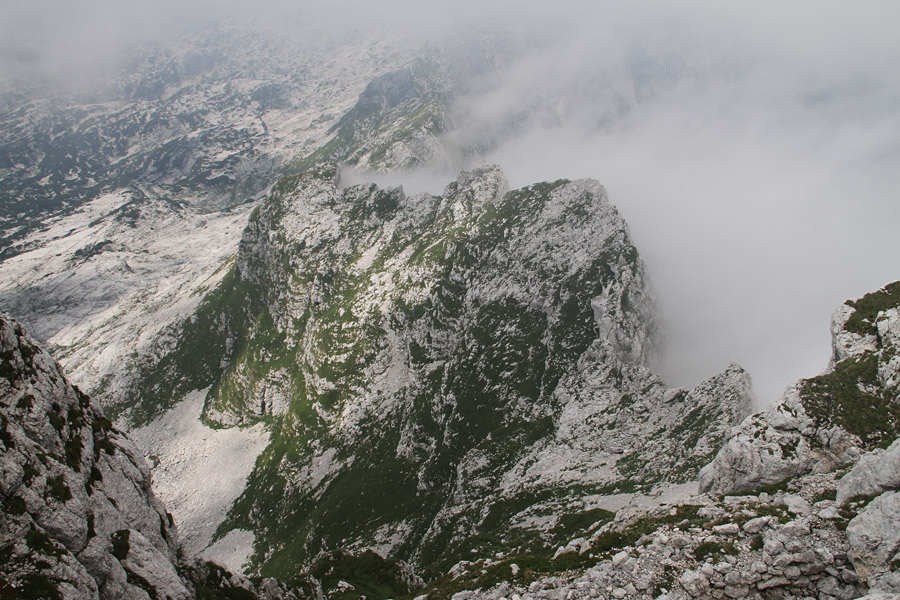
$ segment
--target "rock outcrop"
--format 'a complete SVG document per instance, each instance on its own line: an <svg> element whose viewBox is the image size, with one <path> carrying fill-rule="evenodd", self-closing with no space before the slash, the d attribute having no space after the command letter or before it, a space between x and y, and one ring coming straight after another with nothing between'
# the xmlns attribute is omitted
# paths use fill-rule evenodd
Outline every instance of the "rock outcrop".
<svg viewBox="0 0 900 600"><path fill-rule="evenodd" d="M900 486L900 367L900 283L893 283L878 291L844 304L834 314L832 325L833 358L825 374L797 383L773 408L748 418L737 428L713 461L701 471L700 490L718 493L741 491L782 482L808 473L829 472L848 464L852 466L835 487L836 514L851 518L846 528L848 555L861 581L871 590L893 593L900 591L900 575L897 571L900 548Z"/></svg>
<svg viewBox="0 0 900 600"><path fill-rule="evenodd" d="M861 455L858 441L841 429L820 431L815 420L805 413L802 396L802 383L791 386L778 403L764 412L751 415L733 432L715 458L700 474L700 491L718 493L746 491L815 471L827 471L851 461Z"/></svg>
<svg viewBox="0 0 900 600"><path fill-rule="evenodd" d="M808 473L829 471L855 460L865 451L889 445L900 433L900 354L900 284L896 283L854 301L849 301L836 310L832 319L833 359L824 374L795 383L777 403L767 410L749 417L733 432L718 455L700 474L700 491L719 493L749 490Z"/></svg>
<svg viewBox="0 0 900 600"><path fill-rule="evenodd" d="M436 596L472 585L470 590L452 593L454 600L498 600L502 598L648 600L655 597L670 600L742 598L772 599L805 598L850 600L866 593L868 585L857 573L846 531L848 518L835 510L835 501L817 498L833 494L839 474L833 473L802 476L774 493L716 498L697 496L688 503L654 510L637 515L620 514L607 523L593 525L578 545L571 543L561 548L549 566L559 574L529 581L518 567L504 583L487 588L475 589L481 574L530 563L528 556L498 556L457 567L435 591Z"/></svg>
<svg viewBox="0 0 900 600"><path fill-rule="evenodd" d="M850 548L850 557L860 577L873 589L879 591L900 593L900 573L897 569L900 558L900 504L900 493L891 491L881 494L869 502L849 524L847 530Z"/></svg>
<svg viewBox="0 0 900 600"><path fill-rule="evenodd" d="M836 499L839 504L844 504L852 498L863 496L873 497L885 491L900 489L900 438L885 450L877 449L863 455L847 474L842 478L838 487Z"/></svg>
<svg viewBox="0 0 900 600"><path fill-rule="evenodd" d="M557 510L572 516L602 507L608 497L616 507L666 486L691 482L720 446L728 430L750 412L750 377L735 364L694 389L670 389L651 371L658 348L658 327L646 272L625 223L598 181L547 181L511 191L500 168L488 164L462 173L439 195L406 195L401 188L382 189L373 184L342 187L338 165L324 164L280 181L249 221L232 267L146 373L149 384L130 416L144 422L176 394L207 388L203 417L224 427L261 421L273 425L269 444L217 536L239 529L257 535L249 572L283 576L308 566L323 549L372 550L419 567L458 560L468 536L506 535L514 527L546 539L558 525Z"/></svg>
<svg viewBox="0 0 900 600"><path fill-rule="evenodd" d="M208 578L209 566L183 559L172 517L152 492L149 465L129 439L116 429L92 400L67 382L57 363L13 319L0 312L0 499L4 505L0 528L0 594L24 598L80 599L84 598L182 600L195 597L198 589L226 591L239 586L255 596L256 592L248 580L232 577Z"/></svg>
<svg viewBox="0 0 900 600"><path fill-rule="evenodd" d="M847 513L856 515L849 523L847 531L850 548L849 555L861 578L874 590L885 592L900 592L900 573L897 569L900 563L900 494L895 490L900 489L900 438L885 450L876 449L863 456L839 482L836 493L836 502Z"/></svg>

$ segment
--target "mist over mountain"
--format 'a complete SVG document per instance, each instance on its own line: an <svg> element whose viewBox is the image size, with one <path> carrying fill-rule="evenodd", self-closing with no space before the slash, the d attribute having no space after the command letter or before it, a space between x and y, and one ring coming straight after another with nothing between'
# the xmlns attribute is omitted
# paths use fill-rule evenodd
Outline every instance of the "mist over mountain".
<svg viewBox="0 0 900 600"><path fill-rule="evenodd" d="M650 265L668 326L669 362L664 371L672 382L694 383L711 371L737 359L754 371L759 404L771 403L791 380L822 362L823 330L833 304L890 280L891 257L896 255L898 160L900 82L894 64L900 59L892 28L900 19L896 5L882 1L851 8L840 2L762 3L724 7L714 2L655 2L633 8L610 2L511 3L485 2L423 7L413 2L294 3L271 1L247 7L240 3L155 3L153 8L92 2L49 14L36 3L13 4L5 23L4 79L60 82L121 58L147 42L165 46L187 34L236 23L300 47L328 47L371 36L467 51L461 41L501 35L510 41L493 59L498 68L476 76L448 106L448 145L472 151L419 182L436 194L446 180L481 156L503 165L514 186L560 177L591 176L604 182L627 217ZM832 268L842 271L840 279L823 276ZM859 218L867 227L848 226ZM775 330L780 344L769 343Z"/></svg>
<svg viewBox="0 0 900 600"><path fill-rule="evenodd" d="M0 26L0 308L6 311L0 375L4 514L10 515L0 552L16 569L0 571L0 593L18 593L37 580L50 597L197 597L220 588L261 597L489 599L529 594L542 598L857 598L868 591L899 592L897 515L898 289L900 138L899 8L890 2L726 5L710 1L643 3L470 1L433 7L409 1L117 3L96 0L60 7L14 0ZM114 432L162 524L165 585L150 582L121 552L122 523L92 529L94 474L75 457L86 422L45 392L65 379L66 397ZM88 482L72 507L53 481ZM77 515L77 532L55 522L66 510ZM49 375L46 386L30 360L37 352ZM86 526L92 551L79 545Z"/></svg>
<svg viewBox="0 0 900 600"><path fill-rule="evenodd" d="M900 19L896 5L880 1L851 9L838 2L801 3L786 7L773 1L727 8L713 2L659 3L628 8L615 3L561 2L549 8L537 3L463 3L452 11L408 3L373 6L350 2L337 5L305 5L291 23L322 38L381 33L460 49L460 29L485 37L500 34L510 40L494 71L484 73L450 104L450 146L475 150L474 156L441 171L430 191L480 156L503 165L514 186L561 177L597 177L611 190L642 246L662 301L670 349L665 374L671 381L691 384L735 359L754 372L759 404L771 403L791 380L822 362L823 328L834 304L889 281L897 249L897 191L900 187L900 120L895 111L900 95L893 27ZM218 10L205 13L262 22L286 7L276 2L251 11L217 3ZM778 332L779 345L769 343L773 330ZM836 268L841 278L823 276ZM860 218L866 227L848 226Z"/></svg>

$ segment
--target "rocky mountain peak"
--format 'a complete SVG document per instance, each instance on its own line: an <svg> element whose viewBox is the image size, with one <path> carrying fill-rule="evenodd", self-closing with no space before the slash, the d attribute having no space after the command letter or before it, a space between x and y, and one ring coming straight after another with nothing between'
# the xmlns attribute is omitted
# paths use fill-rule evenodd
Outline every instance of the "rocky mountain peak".
<svg viewBox="0 0 900 600"><path fill-rule="evenodd" d="M574 512L593 509L601 496L650 492L658 484L689 481L718 448L725 431L750 411L750 378L736 365L692 390L671 391L649 370L657 351L658 330L645 269L623 219L594 180L544 182L511 191L500 168L490 165L463 172L438 197L363 184L341 188L338 166L325 164L281 181L250 219L232 272L208 298L172 353L159 364L189 364L201 357L212 376L196 388L208 386L204 418L224 426L261 421L273 423L272 439L216 538L236 529L257 534L249 569L272 575L309 566L320 551L337 547L405 560L420 568L451 559L468 537L520 528L547 541L555 521L536 517L563 502Z"/></svg>
<svg viewBox="0 0 900 600"><path fill-rule="evenodd" d="M469 171L461 171L455 182L447 186L443 195L444 200L442 205L449 207L457 223L461 224L468 219L476 218L488 203L498 202L509 189L508 183L499 166L495 165L485 165Z"/></svg>

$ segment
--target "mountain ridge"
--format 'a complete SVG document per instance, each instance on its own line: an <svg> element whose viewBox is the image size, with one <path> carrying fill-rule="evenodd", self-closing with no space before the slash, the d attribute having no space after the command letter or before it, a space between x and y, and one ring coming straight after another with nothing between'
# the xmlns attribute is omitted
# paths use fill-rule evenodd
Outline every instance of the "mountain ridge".
<svg viewBox="0 0 900 600"><path fill-rule="evenodd" d="M639 256L629 240L627 228L597 182L560 180L510 191L498 167L488 166L460 174L438 198L362 184L341 189L336 165L325 165L281 181L248 223L233 268L161 362L159 401L144 395L150 411L137 413L143 423L183 392L210 386L203 412L209 423L230 426L262 420L272 426L273 438L217 538L234 528L268 536L275 551L261 566L268 573L286 572L283 560L310 562L320 535L358 550L373 546L384 554L421 564L420 551L448 543L414 542L420 535L431 540L447 531L495 530L516 517L539 539L555 520L529 516L569 498L589 510L603 496L649 492L658 482L690 480L716 448L727 427L750 411L750 378L737 366L693 390L669 390L647 368L656 353L650 294ZM298 528L313 527L309 555L278 552ZM398 509L387 489L408 489L406 508ZM361 494L372 513L353 515ZM637 449L635 441L652 436L657 440ZM192 366L181 379L178 363Z"/></svg>
<svg viewBox="0 0 900 600"><path fill-rule="evenodd" d="M690 389L669 388L653 371L661 334L647 272L623 219L596 180L552 180L512 190L495 164L465 169L438 194L406 194L401 187L343 184L339 161L381 172L460 164L533 121L559 121L572 86L597 91L590 118L608 125L654 89L641 87L641 68L563 86L479 117L458 129L455 112L488 90L502 63L520 58L513 43L474 31L467 44L423 51L408 63L402 50L365 39L293 62L254 38L214 39L201 53L152 54L121 91L123 103L54 107L40 100L9 112L8 161L0 165L4 193L17 195L3 219L0 301L23 313L58 344L53 351L105 407L70 389L64 402L92 413L97 429L44 394L29 424L61 434L25 460L38 472L4 498L4 526L31 530L31 546L7 534L1 551L15 557L14 586L63 562L79 570L38 521L49 514L84 479L89 454L79 454L91 428L96 447L112 449L162 527L94 526L94 545L105 566L87 565L77 579L79 594L151 596L284 595L276 575L310 597L546 598L855 598L871 589L897 593L898 437L898 283L844 304L832 320L833 356L825 373L798 382L772 409L751 416L751 376L735 363ZM181 546L149 491L148 466L119 430L133 427L186 542ZM3 419L4 462L18 475L19 405ZM3 373L18 374L39 350L12 324L20 352L3 356ZM78 515L55 530L69 553L88 523ZM250 574L249 580L205 562L178 561L183 547ZM650 51L636 62L657 65L676 84L683 69ZM36 221L15 207L40 197ZM240 51L239 62L216 56L214 47Z"/></svg>

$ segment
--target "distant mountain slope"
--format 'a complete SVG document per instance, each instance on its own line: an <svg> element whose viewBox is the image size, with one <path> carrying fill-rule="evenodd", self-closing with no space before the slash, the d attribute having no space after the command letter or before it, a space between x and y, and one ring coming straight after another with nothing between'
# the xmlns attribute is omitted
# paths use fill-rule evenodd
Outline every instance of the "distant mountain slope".
<svg viewBox="0 0 900 600"><path fill-rule="evenodd" d="M162 343L224 274L252 206L246 201L264 195L289 160L309 154L329 137L329 129L357 100L367 81L406 62L408 49L398 42L353 38L323 46L311 40L284 39L270 33L236 28L184 40L173 47L145 49L134 55L116 79L85 93L4 89L0 120L0 304L31 328L32 334L48 344L74 381L116 414L149 347Z"/></svg>
<svg viewBox="0 0 900 600"><path fill-rule="evenodd" d="M236 205L265 192L290 158L309 153L321 144L333 122L353 105L359 92L372 77L405 62L404 50L381 41L359 40L322 51L296 47L286 40L252 31L226 30L184 41L180 47L145 50L116 79L89 95L18 96L6 89L9 100L0 114L0 260L34 247L22 242L27 234L41 229L44 219L68 212L104 193L136 188L153 197L168 196L212 209Z"/></svg>
<svg viewBox="0 0 900 600"><path fill-rule="evenodd" d="M35 248L0 263L0 304L31 327L32 335L46 341L57 359L64 363L68 376L114 414L123 401L122 392L133 379L135 365L167 328L191 315L207 289L214 287L226 270L223 265L232 257L251 208L247 206L207 214L188 204L131 192L105 194L66 215L44 221L44 231L27 237Z"/></svg>

